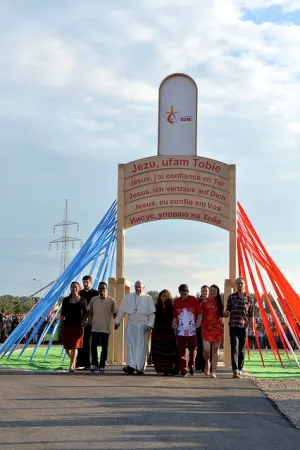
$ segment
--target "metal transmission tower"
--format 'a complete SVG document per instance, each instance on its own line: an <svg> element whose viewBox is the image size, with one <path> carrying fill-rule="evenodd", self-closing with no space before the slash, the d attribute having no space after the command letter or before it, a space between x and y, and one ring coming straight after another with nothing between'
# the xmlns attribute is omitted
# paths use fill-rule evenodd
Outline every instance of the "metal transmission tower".
<svg viewBox="0 0 300 450"><path fill-rule="evenodd" d="M78 238L69 236L69 226L73 225L77 225L77 233L79 230L79 223L68 220L68 201L66 198L65 203L65 207L63 221L54 225L53 230L53 234L55 234L56 227L62 227L62 237L54 240L49 243L49 250L51 250L51 244L57 243L57 250L59 250L59 244L61 244L61 252L60 269L60 273L64 272L68 265L68 259L69 243L72 243L72 247L74 250L74 243L79 241L82 246L82 240Z"/></svg>

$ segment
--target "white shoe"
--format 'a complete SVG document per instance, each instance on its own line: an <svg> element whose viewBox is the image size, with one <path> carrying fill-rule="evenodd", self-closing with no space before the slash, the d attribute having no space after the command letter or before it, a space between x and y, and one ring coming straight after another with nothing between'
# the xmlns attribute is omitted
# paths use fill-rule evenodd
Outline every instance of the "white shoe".
<svg viewBox="0 0 300 450"><path fill-rule="evenodd" d="M212 378L216 378L216 374L213 372L211 372L210 377Z"/></svg>

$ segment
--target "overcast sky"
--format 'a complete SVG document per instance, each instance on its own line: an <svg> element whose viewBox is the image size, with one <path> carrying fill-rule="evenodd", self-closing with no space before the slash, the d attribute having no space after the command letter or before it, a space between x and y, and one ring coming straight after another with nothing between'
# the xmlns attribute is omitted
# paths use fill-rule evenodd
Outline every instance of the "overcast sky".
<svg viewBox="0 0 300 450"><path fill-rule="evenodd" d="M73 236L86 240L116 197L118 164L157 154L157 113L158 87L164 77L174 72L184 72L196 80L199 91L198 120L198 155L237 165L237 196L270 254L296 290L300 292L300 209L299 204L300 182L300 4L298 0L131 0L99 1L54 0L50 2L2 0L0 4L0 141L1 163L0 192L1 211L0 232L0 294L29 295L39 288L39 280L43 285L56 278L59 272L60 252L48 250L48 242L57 237L52 235L53 224L62 221L65 198L69 201L70 219L80 223L80 231L73 230ZM217 283L222 287L228 275L228 237L226 231L201 223L173 220L150 223L131 228L126 234L126 278L132 281L143 279L148 290L168 288L175 294L179 283L187 283L194 294L202 284Z"/></svg>

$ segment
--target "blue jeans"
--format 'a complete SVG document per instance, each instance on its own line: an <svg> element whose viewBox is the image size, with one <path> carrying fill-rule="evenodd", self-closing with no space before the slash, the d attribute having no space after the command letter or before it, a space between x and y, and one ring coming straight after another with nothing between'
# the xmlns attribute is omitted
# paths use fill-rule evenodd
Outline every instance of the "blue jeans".
<svg viewBox="0 0 300 450"><path fill-rule="evenodd" d="M264 349L265 340L264 337L259 337L259 341L261 349Z"/></svg>

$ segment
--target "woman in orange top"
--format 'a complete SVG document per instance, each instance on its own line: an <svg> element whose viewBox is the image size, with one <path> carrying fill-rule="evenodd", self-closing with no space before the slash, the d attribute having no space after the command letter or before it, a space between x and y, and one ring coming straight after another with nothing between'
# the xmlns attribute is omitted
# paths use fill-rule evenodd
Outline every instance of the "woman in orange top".
<svg viewBox="0 0 300 450"><path fill-rule="evenodd" d="M220 294L220 290L218 286L212 285L209 290L209 297L201 302L200 307L200 311L202 323L203 354L206 365L204 372L208 377L210 371L209 369L210 347L212 345L212 366L211 377L216 379L216 371L218 359L219 344L223 342L223 323L222 319L224 316L224 308L222 299Z"/></svg>

